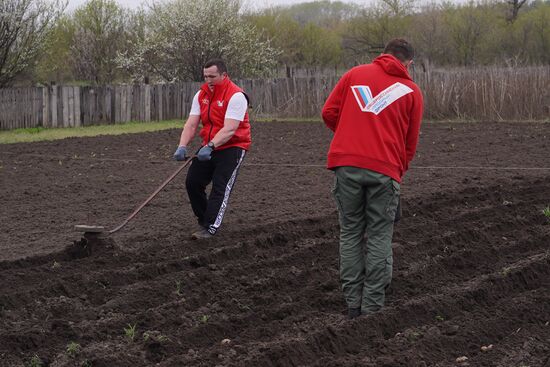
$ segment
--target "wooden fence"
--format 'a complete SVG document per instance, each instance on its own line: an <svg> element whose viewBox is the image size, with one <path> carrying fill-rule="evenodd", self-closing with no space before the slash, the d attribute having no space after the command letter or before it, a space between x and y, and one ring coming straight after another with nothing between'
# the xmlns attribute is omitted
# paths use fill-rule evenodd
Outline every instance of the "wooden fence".
<svg viewBox="0 0 550 367"><path fill-rule="evenodd" d="M184 83L180 84L146 85L111 86L95 87L62 86L27 88L0 89L0 129L26 128L39 126L48 127L75 127L96 124L111 124L130 121L145 121L181 118L189 111L192 98L199 83Z"/></svg>
<svg viewBox="0 0 550 367"><path fill-rule="evenodd" d="M173 119L183 119L190 110L192 99L200 83L175 83L173 84L105 86L96 87L62 86L0 89L0 129L7 129L37 127L73 127L97 124L112 124L130 121L149 121ZM550 65L540 67L456 69L412 73L423 92L425 97L425 119L515 120L550 120ZM317 117L328 95L339 78L332 76L326 77L318 76L306 78L288 78L236 81L250 96L254 117Z"/></svg>
<svg viewBox="0 0 550 367"><path fill-rule="evenodd" d="M426 117L433 120L449 119L458 120L503 121L550 120L550 66L535 66L533 67L499 68L491 67L466 69L442 70L429 71L424 73L417 72L413 77L424 93Z"/></svg>

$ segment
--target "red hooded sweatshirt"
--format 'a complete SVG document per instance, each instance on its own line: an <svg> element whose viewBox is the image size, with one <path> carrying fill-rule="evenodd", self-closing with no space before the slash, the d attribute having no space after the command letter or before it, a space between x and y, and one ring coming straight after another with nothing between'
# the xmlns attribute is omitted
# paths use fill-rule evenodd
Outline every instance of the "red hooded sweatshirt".
<svg viewBox="0 0 550 367"><path fill-rule="evenodd" d="M370 64L362 65L353 68L343 75L328 98L322 110L322 116L325 123L335 133L328 152L327 168L332 169L341 166L350 166L368 169L388 176L399 182L407 169L415 154L423 111L423 98L419 88L412 80L406 68L397 58L389 54L382 54Z"/></svg>
<svg viewBox="0 0 550 367"><path fill-rule="evenodd" d="M243 92L248 101L248 96L236 85L227 77L219 84L214 86L212 92L206 83L202 85L198 98L200 107L202 126L200 134L203 140L203 145L205 145L224 127L225 116L230 99L236 93ZM247 151L251 144L251 133L248 112L246 112L244 120L240 122L239 126L232 137L224 144L214 150L225 149L231 147L239 147Z"/></svg>

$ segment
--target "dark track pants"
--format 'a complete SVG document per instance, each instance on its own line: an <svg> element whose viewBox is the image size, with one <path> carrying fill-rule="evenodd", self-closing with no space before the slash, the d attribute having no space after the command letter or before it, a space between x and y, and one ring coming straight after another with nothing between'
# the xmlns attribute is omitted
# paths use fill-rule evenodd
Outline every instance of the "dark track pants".
<svg viewBox="0 0 550 367"><path fill-rule="evenodd" d="M211 160L202 162L194 158L188 172L186 180L186 187L193 211L198 220L199 224L208 230L211 234L215 234L222 222L228 203L229 197L234 185L240 167L243 161L246 151L237 147L233 147L225 149L213 151ZM207 199L206 188L211 181L212 185L210 194Z"/></svg>

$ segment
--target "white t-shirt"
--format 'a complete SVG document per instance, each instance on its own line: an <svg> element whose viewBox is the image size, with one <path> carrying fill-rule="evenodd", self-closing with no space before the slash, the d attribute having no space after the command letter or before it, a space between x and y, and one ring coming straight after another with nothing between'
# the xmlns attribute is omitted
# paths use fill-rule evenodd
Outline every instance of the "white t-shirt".
<svg viewBox="0 0 550 367"><path fill-rule="evenodd" d="M243 121L248 107L248 102L243 92L237 92L230 98L226 112L225 119L233 119L239 121ZM198 99L200 91L195 94L193 99L191 109L189 115L200 115L200 105Z"/></svg>

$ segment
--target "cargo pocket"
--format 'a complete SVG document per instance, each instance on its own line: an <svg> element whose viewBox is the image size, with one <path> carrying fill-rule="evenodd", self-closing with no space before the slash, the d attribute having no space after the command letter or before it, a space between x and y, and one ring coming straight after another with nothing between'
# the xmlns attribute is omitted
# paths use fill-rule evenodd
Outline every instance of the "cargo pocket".
<svg viewBox="0 0 550 367"><path fill-rule="evenodd" d="M341 201L338 190L339 181L337 175L335 175L334 180L334 185L332 189L332 194L336 203L337 207L338 215L340 223L341 224L344 217L343 211L343 207Z"/></svg>
<svg viewBox="0 0 550 367"><path fill-rule="evenodd" d="M385 210L386 214L390 220L394 221L395 219L398 207L400 194L400 184L396 181L390 178L389 187L390 193L388 201Z"/></svg>
<svg viewBox="0 0 550 367"><path fill-rule="evenodd" d="M383 288L387 289L391 283L392 278L393 264L393 256L390 256L386 258L385 265L385 287Z"/></svg>

